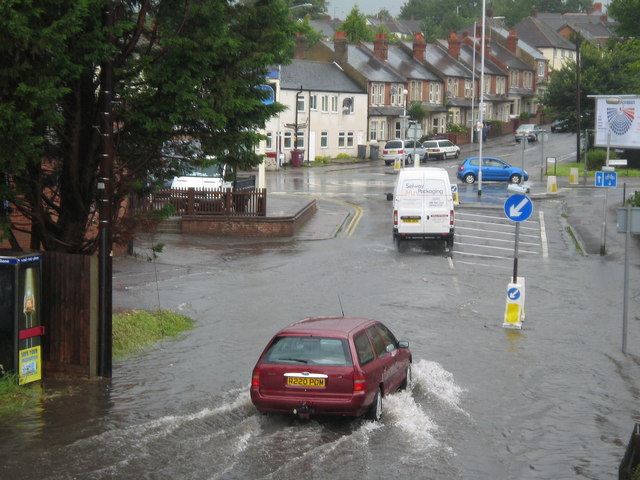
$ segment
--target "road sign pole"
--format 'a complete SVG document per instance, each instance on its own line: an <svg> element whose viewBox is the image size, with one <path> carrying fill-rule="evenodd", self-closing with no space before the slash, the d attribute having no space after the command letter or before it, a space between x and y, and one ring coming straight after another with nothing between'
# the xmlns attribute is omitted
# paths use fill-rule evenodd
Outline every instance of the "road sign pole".
<svg viewBox="0 0 640 480"><path fill-rule="evenodd" d="M518 255L520 222L516 222L515 229L515 240L514 251L513 274L513 284L517 283L518 273Z"/></svg>
<svg viewBox="0 0 640 480"><path fill-rule="evenodd" d="M606 252L605 243L606 245L606 218L607 200L607 196L608 188L605 188L605 192L603 210L603 218L601 232L601 237L600 256L604 256Z"/></svg>

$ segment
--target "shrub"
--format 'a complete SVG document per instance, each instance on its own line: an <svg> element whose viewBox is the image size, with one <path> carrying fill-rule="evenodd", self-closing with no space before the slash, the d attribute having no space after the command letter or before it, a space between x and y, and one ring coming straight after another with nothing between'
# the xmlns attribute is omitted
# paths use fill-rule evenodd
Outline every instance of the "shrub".
<svg viewBox="0 0 640 480"><path fill-rule="evenodd" d="M602 149L592 149L587 152L587 169L591 171L600 170L606 163L606 150ZM617 156L614 150L610 148L610 159L617 158Z"/></svg>
<svg viewBox="0 0 640 480"><path fill-rule="evenodd" d="M352 157L348 154L344 153L339 153L336 158L339 159L348 159Z"/></svg>
<svg viewBox="0 0 640 480"><path fill-rule="evenodd" d="M453 133L465 133L465 135L468 131L468 127L461 125L450 123L451 124L447 124L447 131Z"/></svg>

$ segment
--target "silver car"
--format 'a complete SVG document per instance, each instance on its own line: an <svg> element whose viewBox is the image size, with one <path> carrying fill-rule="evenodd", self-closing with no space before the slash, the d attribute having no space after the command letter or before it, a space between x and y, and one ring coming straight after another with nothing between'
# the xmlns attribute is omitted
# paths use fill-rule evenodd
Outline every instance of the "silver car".
<svg viewBox="0 0 640 480"><path fill-rule="evenodd" d="M397 139L388 141L383 148L382 154L385 165L391 165L395 163L396 159L400 160L405 164L413 164L414 158L422 159L425 154L425 147L418 141Z"/></svg>
<svg viewBox="0 0 640 480"><path fill-rule="evenodd" d="M538 135L544 131L538 125L534 124L521 124L515 132L515 140L518 144L525 136L529 141L538 141Z"/></svg>

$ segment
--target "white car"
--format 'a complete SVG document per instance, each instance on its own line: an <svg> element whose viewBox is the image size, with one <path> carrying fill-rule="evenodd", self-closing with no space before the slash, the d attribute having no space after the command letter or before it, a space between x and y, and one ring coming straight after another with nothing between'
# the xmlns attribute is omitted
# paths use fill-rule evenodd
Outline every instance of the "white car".
<svg viewBox="0 0 640 480"><path fill-rule="evenodd" d="M460 154L460 147L449 140L443 139L426 140L423 144L426 150L427 156L427 160L431 159L434 160L444 160L448 158L458 158Z"/></svg>
<svg viewBox="0 0 640 480"><path fill-rule="evenodd" d="M424 146L418 141L397 139L388 141L383 148L382 154L385 165L393 165L396 159L402 160L404 164L413 164L414 156L419 159L424 158L425 152Z"/></svg>

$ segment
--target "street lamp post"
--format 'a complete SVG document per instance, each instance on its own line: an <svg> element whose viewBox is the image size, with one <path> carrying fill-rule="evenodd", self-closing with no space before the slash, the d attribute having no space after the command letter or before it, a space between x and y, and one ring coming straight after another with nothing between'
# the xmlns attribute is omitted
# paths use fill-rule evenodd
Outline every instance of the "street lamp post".
<svg viewBox="0 0 640 480"><path fill-rule="evenodd" d="M482 0L482 16L481 51L481 70L479 112L479 126L484 129L484 120L485 108L484 99L485 77L484 73L485 69L485 43L486 21L486 0ZM478 197L480 198L482 194L482 182L483 152L483 131L479 136L479 161L478 184Z"/></svg>

